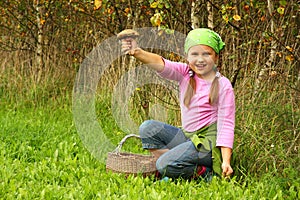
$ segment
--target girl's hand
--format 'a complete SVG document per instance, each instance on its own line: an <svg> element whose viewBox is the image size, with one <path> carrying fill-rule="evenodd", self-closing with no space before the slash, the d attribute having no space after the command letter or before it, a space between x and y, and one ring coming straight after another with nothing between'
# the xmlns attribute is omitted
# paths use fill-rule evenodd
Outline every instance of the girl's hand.
<svg viewBox="0 0 300 200"><path fill-rule="evenodd" d="M138 47L136 39L139 37L139 33L134 30L130 29L126 29L122 31L117 35L117 37L121 44L121 52L125 54L134 55L135 51Z"/></svg>
<svg viewBox="0 0 300 200"><path fill-rule="evenodd" d="M227 147L221 147L222 160L223 160L221 167L222 169L222 176L225 177L229 177L231 174L232 176L233 170L230 164L231 157L232 151L232 149Z"/></svg>
<svg viewBox="0 0 300 200"><path fill-rule="evenodd" d="M164 68L164 64L165 64L161 56L157 54L146 51L138 47L137 38L139 37L139 33L137 31L130 29L126 29L117 34L117 38L121 45L121 50L123 54L127 54L133 56L138 60L145 64L149 64L148 66L157 71L162 71Z"/></svg>
<svg viewBox="0 0 300 200"><path fill-rule="evenodd" d="M229 177L231 174L232 176L233 170L231 166L230 163L223 162L221 168L222 166L222 176L225 177Z"/></svg>
<svg viewBox="0 0 300 200"><path fill-rule="evenodd" d="M134 55L135 51L138 47L137 48L137 43L135 39L136 38L127 37L125 38L120 40L121 42L121 52L125 54L132 55Z"/></svg>

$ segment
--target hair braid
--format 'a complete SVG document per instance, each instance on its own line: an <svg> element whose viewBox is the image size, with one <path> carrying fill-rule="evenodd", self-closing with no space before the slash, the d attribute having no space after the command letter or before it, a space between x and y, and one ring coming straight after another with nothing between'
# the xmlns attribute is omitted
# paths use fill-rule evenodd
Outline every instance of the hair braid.
<svg viewBox="0 0 300 200"><path fill-rule="evenodd" d="M220 72L219 71L218 67L216 67L216 75L212 83L210 90L209 98L209 102L212 106L213 105L217 104L219 95L219 80L221 76ZM222 66L222 59L220 53L219 56L219 66Z"/></svg>
<svg viewBox="0 0 300 200"><path fill-rule="evenodd" d="M184 98L184 105L189 108L189 105L191 100L195 93L196 89L196 82L194 78L195 72L191 69L189 69L189 76L190 74L189 85L188 83Z"/></svg>
<svg viewBox="0 0 300 200"><path fill-rule="evenodd" d="M219 78L221 77L217 76L216 76L213 81L210 89L209 100L210 105L214 105L218 102L219 92ZM219 73L218 71L217 73Z"/></svg>

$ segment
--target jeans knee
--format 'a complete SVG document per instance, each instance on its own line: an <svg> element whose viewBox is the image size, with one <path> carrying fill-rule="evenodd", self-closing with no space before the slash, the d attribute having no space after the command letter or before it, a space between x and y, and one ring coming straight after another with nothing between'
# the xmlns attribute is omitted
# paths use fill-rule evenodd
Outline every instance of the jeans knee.
<svg viewBox="0 0 300 200"><path fill-rule="evenodd" d="M148 136L150 129L151 131L151 127L153 123L153 120L147 120L145 121L140 125L139 129L139 133L142 138L147 138L147 134Z"/></svg>

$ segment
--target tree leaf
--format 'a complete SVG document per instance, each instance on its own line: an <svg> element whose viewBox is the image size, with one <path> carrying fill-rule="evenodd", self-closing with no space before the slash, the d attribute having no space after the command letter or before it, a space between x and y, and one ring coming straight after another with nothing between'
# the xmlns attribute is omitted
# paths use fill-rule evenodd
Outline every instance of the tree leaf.
<svg viewBox="0 0 300 200"><path fill-rule="evenodd" d="M157 8L159 2L155 2L151 3L150 7L153 8Z"/></svg>
<svg viewBox="0 0 300 200"><path fill-rule="evenodd" d="M163 19L160 13L157 13L155 14L151 17L150 22L151 22L153 26L158 26L159 27Z"/></svg>
<svg viewBox="0 0 300 200"><path fill-rule="evenodd" d="M285 10L285 8L281 6L277 8L277 12L281 15L283 15Z"/></svg>
<svg viewBox="0 0 300 200"><path fill-rule="evenodd" d="M289 46L286 46L286 49L291 52L293 52L293 48Z"/></svg>
<svg viewBox="0 0 300 200"><path fill-rule="evenodd" d="M286 0L280 0L279 2L281 6L286 6L287 4Z"/></svg>
<svg viewBox="0 0 300 200"><path fill-rule="evenodd" d="M276 52L276 55L280 57L281 58L282 57L282 53L280 52Z"/></svg>
<svg viewBox="0 0 300 200"><path fill-rule="evenodd" d="M164 6L164 4L160 3L158 5L159 10L160 8L161 10Z"/></svg>
<svg viewBox="0 0 300 200"><path fill-rule="evenodd" d="M41 25L44 25L46 21L45 19L41 19L40 22Z"/></svg>
<svg viewBox="0 0 300 200"><path fill-rule="evenodd" d="M98 10L102 5L102 0L95 0L94 3L94 10Z"/></svg>
<svg viewBox="0 0 300 200"><path fill-rule="evenodd" d="M226 21L224 22L228 23L229 19L228 14L227 16L226 14L221 17Z"/></svg>
<svg viewBox="0 0 300 200"><path fill-rule="evenodd" d="M169 2L165 2L165 8L169 9L170 7L170 6Z"/></svg>
<svg viewBox="0 0 300 200"><path fill-rule="evenodd" d="M290 62L294 60L294 56L292 55L287 55L285 58L286 60Z"/></svg>
<svg viewBox="0 0 300 200"><path fill-rule="evenodd" d="M235 21L240 21L241 19L242 18L238 15L234 15L233 18Z"/></svg>

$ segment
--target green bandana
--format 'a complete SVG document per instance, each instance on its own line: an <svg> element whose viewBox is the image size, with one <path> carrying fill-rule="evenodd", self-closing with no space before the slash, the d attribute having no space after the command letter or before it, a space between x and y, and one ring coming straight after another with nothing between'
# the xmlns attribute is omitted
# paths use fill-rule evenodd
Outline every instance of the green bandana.
<svg viewBox="0 0 300 200"><path fill-rule="evenodd" d="M218 54L224 48L225 44L222 40L220 36L215 32L209 29L205 28L198 28L200 29L195 29L189 32L185 41L184 50L186 54L192 46L199 45L205 45L210 47Z"/></svg>

